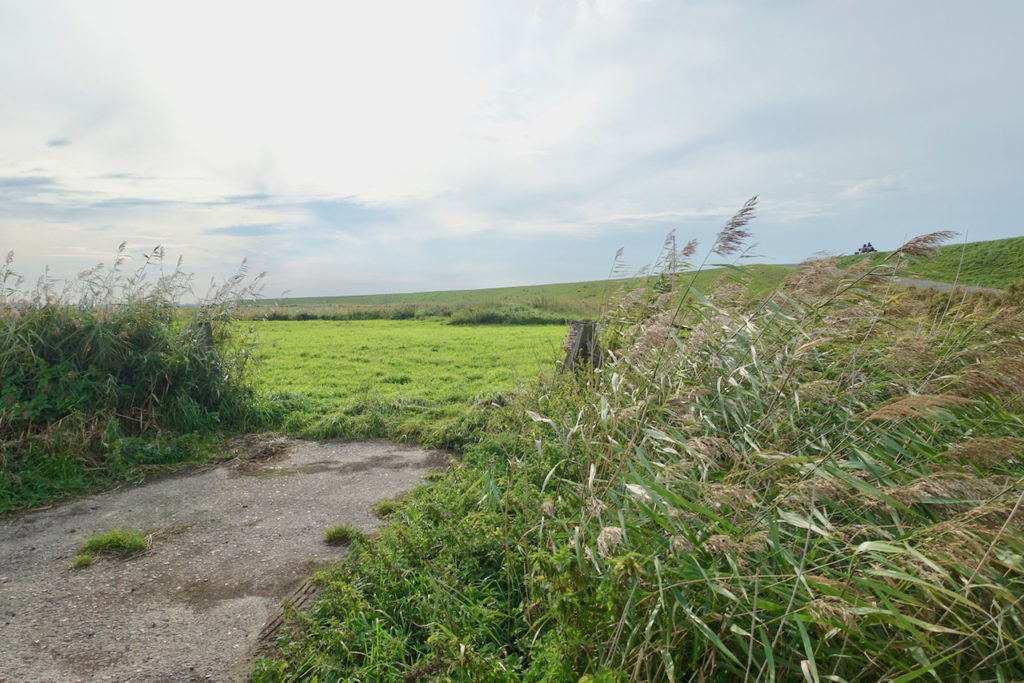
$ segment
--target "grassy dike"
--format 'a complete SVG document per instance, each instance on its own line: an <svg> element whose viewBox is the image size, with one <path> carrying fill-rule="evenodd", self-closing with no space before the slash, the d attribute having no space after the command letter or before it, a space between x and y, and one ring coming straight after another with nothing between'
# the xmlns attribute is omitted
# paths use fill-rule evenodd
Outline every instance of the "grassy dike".
<svg viewBox="0 0 1024 683"><path fill-rule="evenodd" d="M255 680L899 680L1012 680L1024 677L1024 543L1021 532L1024 515L1024 311L1006 301L957 295L938 302L875 277L866 262L836 274L831 261L796 272L772 297L752 302L728 283L703 295L690 288L693 276L670 269L616 300L601 321L606 361L601 369L545 377L504 406L488 406L485 422L447 476L387 509L389 524L375 537L358 542L344 563L318 575L326 590L309 612L292 614L276 655L257 664ZM933 250L937 236L905 244L897 256L920 260ZM741 241L743 220L731 222L713 247L720 252Z"/></svg>
<svg viewBox="0 0 1024 683"><path fill-rule="evenodd" d="M949 244L938 248L932 258L908 264L901 272L903 276L942 282L957 282L961 284L1001 289L1006 289L1017 282L1019 288L1024 281L1024 236L1006 239L960 244ZM838 260L838 267L843 268L862 262L880 264L891 258L893 252L877 252L873 254L846 256Z"/></svg>

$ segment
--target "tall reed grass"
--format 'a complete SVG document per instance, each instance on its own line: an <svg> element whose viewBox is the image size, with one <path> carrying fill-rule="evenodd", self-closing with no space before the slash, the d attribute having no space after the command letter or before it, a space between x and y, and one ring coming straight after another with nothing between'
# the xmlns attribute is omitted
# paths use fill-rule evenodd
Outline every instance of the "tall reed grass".
<svg viewBox="0 0 1024 683"><path fill-rule="evenodd" d="M742 303L718 290L705 297L692 288L685 255L668 241L660 276L609 305L602 321L603 367L550 377L506 407L493 409L488 430L445 479L409 497L375 539L359 544L342 566L322 575L325 595L308 613L294 615L279 656L257 666L258 680L765 680L1018 680L1024 677L1024 509L1024 452L1021 448L1024 378L1009 369L1024 366L1024 311L950 296L940 308L892 281L902 259L933 245L942 234L915 240L884 264L836 273L830 263L809 264L764 301ZM712 248L720 253L742 251L753 201L729 222Z"/></svg>
<svg viewBox="0 0 1024 683"><path fill-rule="evenodd" d="M141 465L176 461L198 455L197 443L205 436L243 426L255 418L253 394L246 384L250 345L235 334L230 324L236 304L257 294L259 278L249 278L245 267L187 307L178 305L184 295L192 295L192 278L180 266L165 269L161 247L143 255L139 267L128 270L129 255L122 243L111 266L99 265L64 283L45 275L28 288L14 269L13 254L9 254L0 273L0 510L36 504L53 497L79 492L102 480L138 474Z"/></svg>

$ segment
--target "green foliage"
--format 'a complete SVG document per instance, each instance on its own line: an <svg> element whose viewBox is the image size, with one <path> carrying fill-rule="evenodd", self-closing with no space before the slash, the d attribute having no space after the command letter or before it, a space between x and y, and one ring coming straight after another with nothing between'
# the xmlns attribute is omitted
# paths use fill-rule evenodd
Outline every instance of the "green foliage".
<svg viewBox="0 0 1024 683"><path fill-rule="evenodd" d="M188 276L177 269L148 283L146 274L158 267L162 252L157 248L134 275L120 272L126 257L122 249L112 269L95 268L60 288L44 277L32 292L18 290L10 256L1 274L4 286L0 302L0 435L0 511L43 502L53 497L78 493L101 483L137 476L145 466L171 463L199 456L203 440L223 430L247 425L263 418L244 379L250 359L250 344L228 323L233 303L253 290L243 285L244 271L228 281L211 299L189 309L176 308L174 300L188 288Z"/></svg>
<svg viewBox="0 0 1024 683"><path fill-rule="evenodd" d="M1015 680L1024 676L1024 623L1019 616L1024 587L1024 372L1024 312L950 297L940 309L863 271L836 275L829 264L799 272L776 294L753 301L723 288L698 294L673 251L666 271L610 305L601 325L605 362L601 368L544 377L492 415L483 435L445 477L409 496L380 532L324 577L325 595L308 613L296 613L280 641L280 658L259 663L256 680L747 680Z"/></svg>

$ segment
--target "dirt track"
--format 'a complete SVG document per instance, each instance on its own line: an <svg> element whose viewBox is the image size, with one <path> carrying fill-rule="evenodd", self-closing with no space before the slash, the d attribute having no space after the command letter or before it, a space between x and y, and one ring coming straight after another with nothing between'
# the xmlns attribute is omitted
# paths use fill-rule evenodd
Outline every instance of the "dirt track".
<svg viewBox="0 0 1024 683"><path fill-rule="evenodd" d="M260 460L240 459L203 472L180 474L135 487L80 499L62 506L0 520L0 681L137 680L141 681L238 680L245 679L263 629L279 615L282 597L304 592L303 585L311 570L345 556L346 548L326 546L321 539L325 528L342 522L371 531L379 522L369 510L374 503L409 490L430 470L446 465L443 454L378 442L342 443L291 442L281 454ZM127 560L101 558L89 568L70 568L79 547L93 532L128 527L140 529L153 536L149 551Z"/></svg>

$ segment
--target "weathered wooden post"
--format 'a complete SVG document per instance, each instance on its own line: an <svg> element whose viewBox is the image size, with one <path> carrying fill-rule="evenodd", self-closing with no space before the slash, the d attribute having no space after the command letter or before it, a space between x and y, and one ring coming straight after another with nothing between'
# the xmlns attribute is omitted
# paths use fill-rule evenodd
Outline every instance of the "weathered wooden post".
<svg viewBox="0 0 1024 683"><path fill-rule="evenodd" d="M581 360L590 363L592 367L597 368L601 366L602 356L596 340L596 323L589 321L571 321L569 330L563 343L567 355L563 364L563 371L574 371L577 362Z"/></svg>
<svg viewBox="0 0 1024 683"><path fill-rule="evenodd" d="M189 326L188 331L194 342L198 346L205 351L213 351L215 348L215 344L211 321L193 321Z"/></svg>

